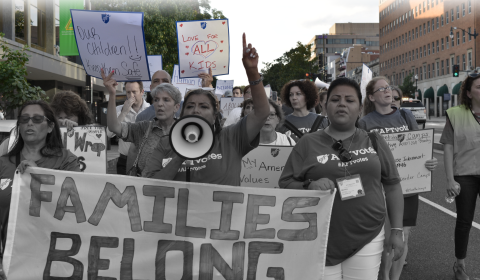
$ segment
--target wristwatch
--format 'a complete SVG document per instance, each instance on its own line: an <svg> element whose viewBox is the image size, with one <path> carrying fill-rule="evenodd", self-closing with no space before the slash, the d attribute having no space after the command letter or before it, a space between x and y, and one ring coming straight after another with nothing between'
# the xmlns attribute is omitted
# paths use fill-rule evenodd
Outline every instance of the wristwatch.
<svg viewBox="0 0 480 280"><path fill-rule="evenodd" d="M303 184L303 188L306 190L308 190L309 186L310 185L312 181L311 179L308 179L304 181Z"/></svg>

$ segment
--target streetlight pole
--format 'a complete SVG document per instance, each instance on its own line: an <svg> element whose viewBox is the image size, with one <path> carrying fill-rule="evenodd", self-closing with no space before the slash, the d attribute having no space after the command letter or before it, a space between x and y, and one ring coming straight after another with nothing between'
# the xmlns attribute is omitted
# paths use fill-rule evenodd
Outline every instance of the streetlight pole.
<svg viewBox="0 0 480 280"><path fill-rule="evenodd" d="M453 41L454 34L453 36L453 30L460 29L464 32L468 34L469 36L473 36L474 38L474 53L475 51L474 58L475 63L474 67L476 70L476 38L479 34L476 32L476 28L474 28L474 33L472 34L467 31L464 29L463 28L451 27L450 36Z"/></svg>
<svg viewBox="0 0 480 280"><path fill-rule="evenodd" d="M415 88L416 86L415 92L418 93L418 89L417 85L418 79L418 75L415 75L414 79L415 77ZM416 98L415 94L414 93L414 98Z"/></svg>

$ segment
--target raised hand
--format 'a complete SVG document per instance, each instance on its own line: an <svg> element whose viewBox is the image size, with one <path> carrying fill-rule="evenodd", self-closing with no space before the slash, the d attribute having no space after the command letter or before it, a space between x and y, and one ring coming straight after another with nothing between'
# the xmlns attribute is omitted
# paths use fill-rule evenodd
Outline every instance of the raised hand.
<svg viewBox="0 0 480 280"><path fill-rule="evenodd" d="M202 87L210 87L213 81L213 76L211 67L210 66L208 73L204 73L204 72L198 74L198 77L202 79Z"/></svg>
<svg viewBox="0 0 480 280"><path fill-rule="evenodd" d="M258 66L259 56L255 48L249 42L248 46L246 42L246 36L244 32L242 40L243 40L243 52L242 61L244 66L248 73L249 68L250 69L255 69L258 73Z"/></svg>
<svg viewBox="0 0 480 280"><path fill-rule="evenodd" d="M101 70L101 74L103 81L105 87L106 87L110 94L114 94L115 96L116 91L116 87L118 84L116 80L112 78L114 71L113 71L107 75L105 74L104 69Z"/></svg>

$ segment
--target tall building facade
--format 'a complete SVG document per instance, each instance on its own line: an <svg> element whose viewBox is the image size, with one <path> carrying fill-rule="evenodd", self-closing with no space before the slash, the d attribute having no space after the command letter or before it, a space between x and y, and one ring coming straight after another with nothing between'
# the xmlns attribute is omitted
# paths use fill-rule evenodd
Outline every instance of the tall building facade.
<svg viewBox="0 0 480 280"><path fill-rule="evenodd" d="M420 94L426 94L422 97L432 98L447 93L458 94L459 84L466 77L467 73L473 71L480 63L480 54L475 45L475 39L473 35L475 31L480 31L480 23L478 15L480 15L480 2L471 0L381 0L379 9L380 23L380 74L390 79L392 84L396 85L403 84L405 77L413 73L413 79L418 78L417 83ZM452 69L454 65L460 65L460 77L453 77Z"/></svg>

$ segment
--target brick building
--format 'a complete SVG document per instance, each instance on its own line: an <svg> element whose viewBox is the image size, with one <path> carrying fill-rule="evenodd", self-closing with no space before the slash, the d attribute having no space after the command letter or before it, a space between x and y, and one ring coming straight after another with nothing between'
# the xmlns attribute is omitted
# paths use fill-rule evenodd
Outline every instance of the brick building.
<svg viewBox="0 0 480 280"><path fill-rule="evenodd" d="M480 1L466 0L380 0L380 74L389 78L394 85L402 84L407 74L414 73L418 78L418 89L428 98L435 99L435 108L437 98L433 96L441 96L445 93L457 93L459 87L455 86L464 79L468 73L480 65L480 54L479 49L475 49L475 41L473 36L469 36L467 32L473 34L475 30L480 30L480 20L476 15L480 15ZM460 77L453 77L452 65L460 65ZM479 61L475 62L475 52Z"/></svg>

